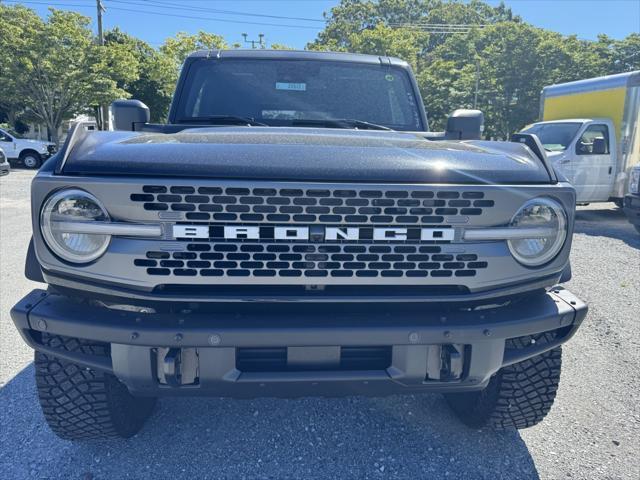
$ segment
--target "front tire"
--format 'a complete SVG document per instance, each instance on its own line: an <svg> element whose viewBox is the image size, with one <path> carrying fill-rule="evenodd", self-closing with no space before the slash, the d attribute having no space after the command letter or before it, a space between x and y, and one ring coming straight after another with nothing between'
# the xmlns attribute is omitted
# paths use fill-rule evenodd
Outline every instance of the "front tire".
<svg viewBox="0 0 640 480"><path fill-rule="evenodd" d="M38 397L46 420L51 429L61 438L71 440L109 438L129 438L138 432L152 412L156 402L156 398L137 398L132 396L126 387L115 376L83 367L74 363L36 351L35 356L36 381ZM72 352L80 352L94 355L109 356L109 344L53 335L43 334L43 343L48 346Z"/></svg>
<svg viewBox="0 0 640 480"><path fill-rule="evenodd" d="M445 397L450 407L463 423L474 428L490 427L499 430L510 428L522 429L530 427L542 421L549 411L554 401L559 383L561 370L561 346L527 360L503 368L494 375L485 389L477 392L447 394ZM554 336L553 332L541 335L522 337L507 341L507 349L523 348L531 344L532 338L538 343L551 340Z"/></svg>
<svg viewBox="0 0 640 480"><path fill-rule="evenodd" d="M21 154L20 159L25 168L32 169L36 169L40 167L42 162L40 156L37 152L33 152L29 151Z"/></svg>

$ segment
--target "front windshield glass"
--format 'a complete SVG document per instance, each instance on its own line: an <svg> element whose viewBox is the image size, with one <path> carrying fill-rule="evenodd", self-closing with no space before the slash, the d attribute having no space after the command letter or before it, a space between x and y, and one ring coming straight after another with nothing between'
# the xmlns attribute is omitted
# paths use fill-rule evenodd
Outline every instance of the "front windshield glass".
<svg viewBox="0 0 640 480"><path fill-rule="evenodd" d="M563 151L567 149L575 137L581 125L580 123L566 122L568 123L559 123L537 124L523 130L522 133L536 134L544 147L547 151Z"/></svg>
<svg viewBox="0 0 640 480"><path fill-rule="evenodd" d="M203 60L192 63L187 75L177 110L177 122L182 123L207 120L212 117L228 116L248 118L271 126L311 126L316 122L347 119L369 122L396 130L423 131L416 98L407 72L399 68L358 63L294 60L244 59L227 59L217 61Z"/></svg>

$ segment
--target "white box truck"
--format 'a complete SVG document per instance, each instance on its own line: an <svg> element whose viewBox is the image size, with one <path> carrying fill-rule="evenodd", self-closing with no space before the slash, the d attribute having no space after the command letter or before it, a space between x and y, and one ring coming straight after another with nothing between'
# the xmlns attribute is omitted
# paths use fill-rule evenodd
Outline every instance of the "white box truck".
<svg viewBox="0 0 640 480"><path fill-rule="evenodd" d="M627 187L630 169L640 163L640 71L625 73L548 86L542 90L540 116L542 120L525 128L522 132L536 134L547 151L548 158L567 178L577 190L577 203L583 203L612 201L621 207Z"/></svg>

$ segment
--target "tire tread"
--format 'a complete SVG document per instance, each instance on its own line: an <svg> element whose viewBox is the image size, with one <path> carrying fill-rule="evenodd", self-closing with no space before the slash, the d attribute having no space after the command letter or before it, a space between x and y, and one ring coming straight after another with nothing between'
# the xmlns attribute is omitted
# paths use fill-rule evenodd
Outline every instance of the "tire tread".
<svg viewBox="0 0 640 480"><path fill-rule="evenodd" d="M37 392L44 416L51 429L61 438L74 440L83 439L130 437L139 431L147 417L151 414L155 402L154 398L135 398L115 376L83 367L79 365L53 356L35 351L35 363ZM110 356L109 344L68 337L43 334L42 341L47 346L68 351L101 356Z"/></svg>
<svg viewBox="0 0 640 480"><path fill-rule="evenodd" d="M503 368L494 375L485 389L479 392L449 394L446 397L449 404L458 417L469 426L476 427L488 426L497 429L515 428L520 429L531 427L544 419L554 402L559 383L561 371L561 346L532 358ZM545 333L508 340L506 346L511 349L521 349L530 345L533 339L537 344L548 342L555 338L555 332L545 332Z"/></svg>

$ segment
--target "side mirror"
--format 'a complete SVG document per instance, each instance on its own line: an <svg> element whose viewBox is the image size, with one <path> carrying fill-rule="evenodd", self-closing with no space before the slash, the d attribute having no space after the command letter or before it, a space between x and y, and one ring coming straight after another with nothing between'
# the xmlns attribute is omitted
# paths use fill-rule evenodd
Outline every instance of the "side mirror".
<svg viewBox="0 0 640 480"><path fill-rule="evenodd" d="M135 124L142 123L149 123L150 119L150 110L144 103L138 100L126 100L117 100L112 103L110 108L113 116L113 130L135 131Z"/></svg>
<svg viewBox="0 0 640 480"><path fill-rule="evenodd" d="M592 154L597 155L603 155L607 153L607 145L605 139L602 137L596 137L593 141L592 150Z"/></svg>
<svg viewBox="0 0 640 480"><path fill-rule="evenodd" d="M482 112L478 110L462 109L456 110L448 117L445 138L455 140L477 140L481 138L481 134L484 121L484 116Z"/></svg>

